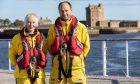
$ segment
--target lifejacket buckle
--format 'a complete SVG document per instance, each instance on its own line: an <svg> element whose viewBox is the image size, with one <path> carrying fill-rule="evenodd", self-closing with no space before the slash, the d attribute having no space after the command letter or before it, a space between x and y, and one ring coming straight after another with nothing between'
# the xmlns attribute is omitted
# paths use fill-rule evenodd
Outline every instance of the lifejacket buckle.
<svg viewBox="0 0 140 84"><path fill-rule="evenodd" d="M65 51L67 48L67 43L63 43L61 46L61 48L60 52L61 56L63 56Z"/></svg>
<svg viewBox="0 0 140 84"><path fill-rule="evenodd" d="M67 49L67 43L63 43L62 46L62 48Z"/></svg>
<svg viewBox="0 0 140 84"><path fill-rule="evenodd" d="M30 67L31 69L35 69L35 63L37 62L37 58L35 56L31 56L30 61Z"/></svg>

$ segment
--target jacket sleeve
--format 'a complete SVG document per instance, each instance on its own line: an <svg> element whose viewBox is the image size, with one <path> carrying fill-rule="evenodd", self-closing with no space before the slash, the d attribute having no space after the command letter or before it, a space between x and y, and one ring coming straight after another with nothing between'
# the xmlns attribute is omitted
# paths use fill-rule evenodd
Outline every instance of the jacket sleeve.
<svg viewBox="0 0 140 84"><path fill-rule="evenodd" d="M86 26L82 24L83 29L82 27L83 30L81 31L83 32L81 36L82 36L82 42L84 46L84 50L83 51L84 57L86 57L90 49L90 41L88 32L86 27L84 27Z"/></svg>
<svg viewBox="0 0 140 84"><path fill-rule="evenodd" d="M43 47L43 51L47 56L47 41L45 37L44 36L43 34L43 45L42 49Z"/></svg>
<svg viewBox="0 0 140 84"><path fill-rule="evenodd" d="M8 52L9 58L10 60L13 65L16 65L16 57L18 54L16 49L19 49L15 46L19 45L15 42L17 42L16 38L17 39L15 35L11 41L9 49L9 54Z"/></svg>
<svg viewBox="0 0 140 84"><path fill-rule="evenodd" d="M50 52L51 46L53 45L55 38L55 29L54 31L55 27L53 24L49 29L48 31L47 40L47 48L49 52ZM50 54L51 54L52 53L50 53Z"/></svg>

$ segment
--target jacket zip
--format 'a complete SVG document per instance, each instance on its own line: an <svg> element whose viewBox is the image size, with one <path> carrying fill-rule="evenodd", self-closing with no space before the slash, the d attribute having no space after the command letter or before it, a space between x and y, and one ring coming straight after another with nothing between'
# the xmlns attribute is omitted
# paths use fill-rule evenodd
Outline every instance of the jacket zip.
<svg viewBox="0 0 140 84"><path fill-rule="evenodd" d="M68 60L67 53L68 55L67 50L66 48L66 50L66 73L68 73ZM66 35L64 36L67 36L68 32L67 22L66 25Z"/></svg>

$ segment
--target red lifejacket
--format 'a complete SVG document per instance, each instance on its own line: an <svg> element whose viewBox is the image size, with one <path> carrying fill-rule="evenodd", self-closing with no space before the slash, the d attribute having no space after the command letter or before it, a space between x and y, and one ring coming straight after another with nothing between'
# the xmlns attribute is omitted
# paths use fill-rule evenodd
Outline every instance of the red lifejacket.
<svg viewBox="0 0 140 84"><path fill-rule="evenodd" d="M47 61L46 56L42 49L43 42L42 38L43 39L41 34L38 34L36 37L36 46L33 48L31 47L29 43L28 38L27 36L22 37L23 52L22 53L19 57L18 55L17 61L17 65L18 63L19 68L30 68L30 64L32 61L36 62L37 66L40 67L44 68L46 65Z"/></svg>
<svg viewBox="0 0 140 84"><path fill-rule="evenodd" d="M60 21L60 17L56 19L55 26L56 35L53 45L51 47L51 54L61 54L61 50L63 49L67 49L68 50L73 54L80 55L82 53L83 49L83 45L77 38L75 32L76 34L76 28L79 28L77 26L77 22L78 22L76 17L72 16L72 21L70 25L70 33L69 31L68 35L64 36L64 33L62 31L62 25Z"/></svg>

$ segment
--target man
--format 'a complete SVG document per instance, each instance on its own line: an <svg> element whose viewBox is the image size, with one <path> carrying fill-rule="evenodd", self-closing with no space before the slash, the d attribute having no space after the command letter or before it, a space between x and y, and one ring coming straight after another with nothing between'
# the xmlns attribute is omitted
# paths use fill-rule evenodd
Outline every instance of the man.
<svg viewBox="0 0 140 84"><path fill-rule="evenodd" d="M59 4L58 8L60 16L56 19L55 24L51 26L48 32L48 34L47 41L48 39L47 46L49 51L52 57L52 62L50 76L50 81L49 79L50 84L66 84L68 80L69 84L86 84L86 76L85 71L84 58L86 58L86 56L90 48L90 42L88 33L86 28L83 24L78 21L76 17L72 15L72 8L71 4L67 1L64 1Z"/></svg>
<svg viewBox="0 0 140 84"><path fill-rule="evenodd" d="M15 65L15 71L14 75L16 80L16 84L45 84L45 71L44 69L46 65L46 60L47 48L46 44L47 45L45 37L38 31L38 22L39 20L37 15L33 13L30 13L26 15L25 20L25 26L21 31L21 32L15 35L12 40L11 43L9 50L9 57L11 61L12 64Z"/></svg>

